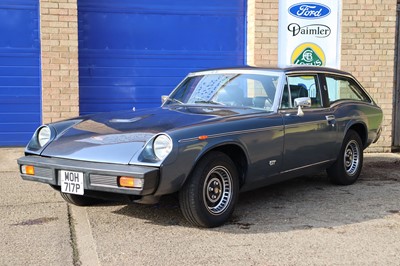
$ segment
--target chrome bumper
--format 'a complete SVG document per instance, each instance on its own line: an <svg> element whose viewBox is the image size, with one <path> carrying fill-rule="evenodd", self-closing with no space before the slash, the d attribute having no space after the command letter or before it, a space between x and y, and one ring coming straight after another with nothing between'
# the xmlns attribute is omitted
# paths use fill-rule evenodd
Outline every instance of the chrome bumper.
<svg viewBox="0 0 400 266"><path fill-rule="evenodd" d="M130 165L124 165L100 163L54 158L50 158L38 156L25 156L18 159L18 163L20 167L20 174L23 179L45 183L55 186L61 186L59 175L60 170L83 172L84 176L84 189L91 191L99 191L141 196L153 194L158 186L159 178L159 169L154 167L150 167ZM143 179L144 184L142 189L119 187L116 179L120 176L131 176L139 179ZM21 170L21 165L32 165L36 168L34 175L23 174Z"/></svg>

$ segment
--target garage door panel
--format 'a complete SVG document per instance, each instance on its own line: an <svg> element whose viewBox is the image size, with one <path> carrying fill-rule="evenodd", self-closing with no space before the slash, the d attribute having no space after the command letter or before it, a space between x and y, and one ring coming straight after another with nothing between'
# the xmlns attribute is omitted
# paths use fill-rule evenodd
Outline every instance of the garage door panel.
<svg viewBox="0 0 400 266"><path fill-rule="evenodd" d="M36 86L0 86L0 99L5 99L5 97L10 97L14 98L17 90L20 95L24 95L24 97L30 97L28 98L34 97L35 101L39 98L41 94L40 91L36 90Z"/></svg>
<svg viewBox="0 0 400 266"><path fill-rule="evenodd" d="M35 7L35 1L31 1L30 5L10 5L0 4L0 16L2 19L2 23L0 23L0 30L1 34L0 43L0 47L12 47L13 49L30 48L39 48L38 35L38 15L37 4ZM18 0L13 3L18 4Z"/></svg>
<svg viewBox="0 0 400 266"><path fill-rule="evenodd" d="M85 45L81 48L90 49L117 49L157 51L162 50L210 51L236 51L243 48L243 42L239 39L228 42L224 41L228 38L232 40L231 36L235 36L243 30L244 25L237 27L238 23L238 17L223 15L217 13L213 14L188 15L180 14L164 14L161 16L158 14L133 14L126 16L119 13L89 13L83 18L96 25L96 29L88 30L86 35L81 35L85 40ZM204 24L213 25L219 25L216 27L208 27L204 30ZM131 41L139 36L141 41ZM135 27L132 25L141 25ZM170 29L173 24L173 30Z"/></svg>
<svg viewBox="0 0 400 266"><path fill-rule="evenodd" d="M0 76L0 83L3 87L6 86L31 86L31 84L38 84L40 81L39 77L32 77L22 76L18 76L14 75L16 76Z"/></svg>
<svg viewBox="0 0 400 266"><path fill-rule="evenodd" d="M12 133L16 130L21 133L26 134L27 134L31 137L36 129L37 129L37 127L36 123L31 123L27 122L23 124L17 123L5 123L0 126L0 132L1 132L8 135Z"/></svg>
<svg viewBox="0 0 400 266"><path fill-rule="evenodd" d="M26 113L10 113L12 112L5 113L1 112L3 113L0 113L0 119L2 122L0 125L9 124L13 123L16 124L20 124L24 125L28 123L33 123L37 126L38 126L36 120L40 119L40 115L36 113L32 113L28 116L27 117ZM18 133L18 131L14 131L17 133Z"/></svg>
<svg viewBox="0 0 400 266"><path fill-rule="evenodd" d="M137 51L137 53L142 52L136 55L130 52L120 51L120 53L110 53L106 51L103 53L96 53L89 51L80 51L79 56L84 62L80 62L80 69L90 68L105 67L165 67L166 69L177 68L185 69L189 65L194 64L206 67L208 66L210 61L225 62L239 62L243 65L244 54L230 53L219 52L209 53L198 51L195 53L186 53L182 50L180 53L171 51L160 53L152 53L144 51Z"/></svg>
<svg viewBox="0 0 400 266"><path fill-rule="evenodd" d="M40 114L37 113L37 103L32 101L32 97L14 97L11 99L0 99L0 103L1 107L0 110L0 114L2 114L6 115L10 117L14 115L15 114L21 114L26 116L26 121L30 121L30 119L33 119L39 117L40 119ZM19 107L23 105L23 109ZM37 124L37 120L32 120L35 121ZM5 120L1 120L2 122Z"/></svg>
<svg viewBox="0 0 400 266"><path fill-rule="evenodd" d="M95 94L99 96L104 96L99 98L96 100L107 99L110 101L114 99L114 101L119 99L122 101L125 99L129 99L129 101L136 100L140 98L148 98L150 99L155 96L153 90L156 89L164 94L169 94L170 90L167 88L162 89L163 84L162 86L147 86L139 88L132 86L118 86L118 88L111 86L101 86L81 87L84 89L90 94L94 95ZM88 102L95 99L89 97L81 99ZM114 93L110 94L111 89Z"/></svg>
<svg viewBox="0 0 400 266"><path fill-rule="evenodd" d="M40 73L40 69L38 67L40 64L39 53L39 49L35 49L37 50L33 53L31 51L30 53L23 51L20 50L16 51L10 50L10 48L8 52L5 48L1 49L0 47L0 66L3 67L12 67L16 68L23 67L33 68L37 70L38 73ZM16 53L18 52L22 53L20 54Z"/></svg>
<svg viewBox="0 0 400 266"><path fill-rule="evenodd" d="M98 86L105 86L109 85L120 86L139 86L148 85L149 83L148 79L150 78L152 79L151 84L155 86L161 86L166 85L168 86L176 84L176 80L181 78L179 76L173 77L142 76L138 77L99 77L94 80L87 78L81 78L81 85L83 86L87 85ZM118 90L118 88L115 89Z"/></svg>
<svg viewBox="0 0 400 266"><path fill-rule="evenodd" d="M28 66L29 67L17 66L0 66L0 76L17 77L33 77L38 78L38 70L36 67L32 67Z"/></svg>
<svg viewBox="0 0 400 266"><path fill-rule="evenodd" d="M3 0L0 4L0 16L2 20L0 24L0 131L0 146L17 146L26 145L36 127L40 125L41 117L41 110L40 69L40 52L39 29L38 15L39 13L37 0L15 0L11 1Z"/></svg>
<svg viewBox="0 0 400 266"><path fill-rule="evenodd" d="M175 0L171 1L159 0L153 0L154 5L151 6L151 12L164 14L166 12L171 9L171 5L173 5L173 12L192 12L196 14L201 11L205 12L211 9L215 10L219 9L222 11L226 11L237 12L237 9L228 1L208 1L207 5L203 5L197 0ZM140 9L144 10L149 8L149 0L114 0L112 4L113 10L116 11L120 10L121 12L125 12L131 9L135 10ZM110 6L110 0L97 0L94 2L86 1L86 6L91 8L91 10L96 11L100 11Z"/></svg>
<svg viewBox="0 0 400 266"><path fill-rule="evenodd" d="M81 75L86 76L92 75L96 76L109 77L140 77L144 75L147 77L170 77L176 75L176 71L188 70L188 68L172 68L168 69L157 67L146 67L148 68L142 67L131 68L119 67L114 67L110 68L106 67L99 68L94 68L93 69L87 68L83 69L80 73Z"/></svg>
<svg viewBox="0 0 400 266"><path fill-rule="evenodd" d="M2 146L22 146L15 143L19 143L21 139L31 139L32 135L32 131L30 132L23 132L5 133L0 133L0 137L2 144Z"/></svg>
<svg viewBox="0 0 400 266"><path fill-rule="evenodd" d="M200 69L243 65L245 61L245 0L225 1L193 1L173 0L168 2L159 0L153 1L129 1L125 0L107 1L96 1L96 5L90 0L80 0L78 4L80 93L80 110L81 114L110 110L131 109L133 105L138 109L159 106L161 95L170 93L180 80L189 72Z"/></svg>

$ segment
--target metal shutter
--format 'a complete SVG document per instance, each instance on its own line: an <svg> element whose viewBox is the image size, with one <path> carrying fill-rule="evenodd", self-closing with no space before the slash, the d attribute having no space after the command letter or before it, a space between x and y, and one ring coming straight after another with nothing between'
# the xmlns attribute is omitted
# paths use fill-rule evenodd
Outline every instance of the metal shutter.
<svg viewBox="0 0 400 266"><path fill-rule="evenodd" d="M153 1L139 0L135 1L123 0L102 0L98 1L78 0L80 95L80 113L84 114L105 111L136 108L137 109L160 106L160 95L169 93L189 71L205 68L245 65L246 22L246 0L219 1L209 0L198 1L190 0Z"/></svg>
<svg viewBox="0 0 400 266"><path fill-rule="evenodd" d="M18 146L25 145L31 137L34 130L40 125L41 119L40 54L39 25L39 19L38 0L7 0L0 3L0 85L0 146Z"/></svg>

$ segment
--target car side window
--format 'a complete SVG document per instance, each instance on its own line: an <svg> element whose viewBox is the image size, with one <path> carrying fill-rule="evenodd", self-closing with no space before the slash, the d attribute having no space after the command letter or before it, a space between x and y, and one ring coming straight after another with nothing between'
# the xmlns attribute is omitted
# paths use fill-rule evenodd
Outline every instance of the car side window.
<svg viewBox="0 0 400 266"><path fill-rule="evenodd" d="M353 100L365 102L371 102L371 101L367 94L363 90L363 89L358 86L358 84L351 79L345 77L327 76L326 79L330 103L341 100Z"/></svg>
<svg viewBox="0 0 400 266"><path fill-rule="evenodd" d="M315 75L301 75L297 76L291 76L287 77L287 81L284 87L280 108L283 109L294 108L294 99L302 97L307 97L311 98L312 108L318 108L323 106L322 101L321 94L318 83L318 77Z"/></svg>

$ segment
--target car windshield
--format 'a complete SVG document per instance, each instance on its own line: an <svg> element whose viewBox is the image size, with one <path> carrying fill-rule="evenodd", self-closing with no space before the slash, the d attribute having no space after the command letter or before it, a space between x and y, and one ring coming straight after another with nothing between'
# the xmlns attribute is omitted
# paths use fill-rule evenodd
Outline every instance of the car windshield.
<svg viewBox="0 0 400 266"><path fill-rule="evenodd" d="M248 74L227 73L223 74L210 74L190 76L185 79L173 92L166 101L165 105L181 104L198 105L211 105L232 106L236 107L260 109L270 111L274 105L274 101L279 75L278 73L266 74Z"/></svg>

